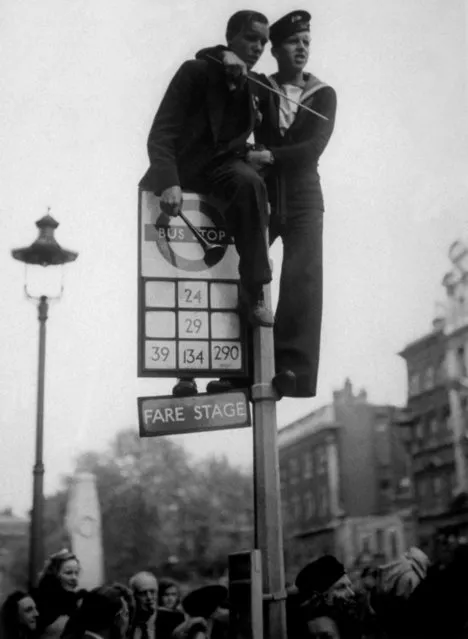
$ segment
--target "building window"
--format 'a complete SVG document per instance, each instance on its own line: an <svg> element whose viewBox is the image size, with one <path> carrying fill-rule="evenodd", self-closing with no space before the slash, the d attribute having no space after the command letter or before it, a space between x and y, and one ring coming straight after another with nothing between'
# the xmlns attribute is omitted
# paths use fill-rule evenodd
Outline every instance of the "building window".
<svg viewBox="0 0 468 639"><path fill-rule="evenodd" d="M453 495L457 488L457 475L456 470L453 470L450 474L449 482L451 489L451 494Z"/></svg>
<svg viewBox="0 0 468 639"><path fill-rule="evenodd" d="M383 529L377 528L375 531L375 544L376 550L379 555L384 553L384 533Z"/></svg>
<svg viewBox="0 0 468 639"><path fill-rule="evenodd" d="M316 508L314 492L310 491L305 492L305 515L306 519L310 519L314 517Z"/></svg>
<svg viewBox="0 0 468 639"><path fill-rule="evenodd" d="M457 361L457 371L460 376L465 377L467 376L467 367L465 355L465 350L464 346L460 346L457 350L457 355L456 353Z"/></svg>
<svg viewBox="0 0 468 639"><path fill-rule="evenodd" d="M299 477L299 467L298 460L295 458L291 458L289 461L289 470L290 484L294 485L298 483Z"/></svg>
<svg viewBox="0 0 468 639"><path fill-rule="evenodd" d="M376 423L376 431L380 433L385 433L387 429L387 423L384 421L380 421Z"/></svg>
<svg viewBox="0 0 468 639"><path fill-rule="evenodd" d="M429 436L432 440L432 438L437 438L438 432L438 421L436 416L434 415L430 415L428 419L428 424Z"/></svg>
<svg viewBox="0 0 468 639"><path fill-rule="evenodd" d="M362 534L360 539L361 553L364 554L370 555L371 553L371 536L368 534Z"/></svg>
<svg viewBox="0 0 468 639"><path fill-rule="evenodd" d="M460 403L462 412L465 413L467 412L468 408L468 396L464 395L463 394L460 398Z"/></svg>
<svg viewBox="0 0 468 639"><path fill-rule="evenodd" d="M412 373L409 377L409 383L408 381L409 389L409 395L412 396L418 394L420 390L420 383L419 374L417 373Z"/></svg>
<svg viewBox="0 0 468 639"><path fill-rule="evenodd" d="M436 499L439 499L442 493L443 488L442 483L442 478L439 476L437 476L433 478L433 494Z"/></svg>
<svg viewBox="0 0 468 639"><path fill-rule="evenodd" d="M443 407L439 409L437 417L438 417L439 427L442 433L446 433L450 429L449 418L450 414L450 410L448 405L444 405Z"/></svg>
<svg viewBox="0 0 468 639"><path fill-rule="evenodd" d="M300 521L301 515L301 505L299 496L293 496L291 500L291 517L294 523L297 523L299 519Z"/></svg>
<svg viewBox="0 0 468 639"><path fill-rule="evenodd" d="M324 517L327 515L328 511L328 495L326 487L322 487L319 492L319 515L320 517Z"/></svg>
<svg viewBox="0 0 468 639"><path fill-rule="evenodd" d="M391 483L389 479L387 478L383 478L385 479L381 479L379 483L380 489L383 491L388 491L391 487Z"/></svg>
<svg viewBox="0 0 468 639"><path fill-rule="evenodd" d="M424 374L424 382L423 384L424 390L429 390L433 388L435 383L435 373L434 368L433 366L429 366L426 370Z"/></svg>
<svg viewBox="0 0 468 639"><path fill-rule="evenodd" d="M325 447L321 446L317 448L317 472L321 474L326 472L327 466L327 452Z"/></svg>
<svg viewBox="0 0 468 639"><path fill-rule="evenodd" d="M307 451L304 456L304 477L308 479L312 477L313 475L313 455L311 451Z"/></svg>
<svg viewBox="0 0 468 639"><path fill-rule="evenodd" d="M446 377L445 362L443 358L439 361L439 362L436 369L436 382L437 384L441 384L445 382Z"/></svg>
<svg viewBox="0 0 468 639"><path fill-rule="evenodd" d="M389 540L391 559L394 560L398 558L400 554L399 543L399 538L396 529L389 529Z"/></svg>
<svg viewBox="0 0 468 639"><path fill-rule="evenodd" d="M417 422L416 426L415 433L416 440L421 441L424 437L424 420L420 418Z"/></svg>
<svg viewBox="0 0 468 639"><path fill-rule="evenodd" d="M417 480L416 485L417 495L420 502L424 502L426 498L427 494L427 488L426 479L424 478L420 478L422 479Z"/></svg>

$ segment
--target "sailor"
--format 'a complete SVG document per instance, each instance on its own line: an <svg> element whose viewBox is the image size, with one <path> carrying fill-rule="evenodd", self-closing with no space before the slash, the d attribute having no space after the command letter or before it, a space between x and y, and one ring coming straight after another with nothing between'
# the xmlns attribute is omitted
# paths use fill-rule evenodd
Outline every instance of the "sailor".
<svg viewBox="0 0 468 639"><path fill-rule="evenodd" d="M266 180L272 211L270 227L270 243L280 237L283 242L283 260L280 281L280 291L274 327L276 377L273 381L280 396L313 397L316 393L319 358L322 314L322 241L324 204L318 168L318 162L329 141L334 128L336 109L336 94L334 89L305 70L310 53L310 14L305 11L292 11L270 26L272 52L279 70L268 78L250 71L230 47L215 47L199 51L198 57L223 61L229 77L245 78L247 72L253 85L256 80L271 87L269 104L255 130L255 141L262 145L268 161Z"/></svg>

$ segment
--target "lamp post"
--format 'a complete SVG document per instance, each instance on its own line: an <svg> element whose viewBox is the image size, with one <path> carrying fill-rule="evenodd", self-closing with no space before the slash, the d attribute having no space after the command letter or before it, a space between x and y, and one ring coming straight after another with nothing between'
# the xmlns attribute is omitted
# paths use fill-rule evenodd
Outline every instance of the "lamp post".
<svg viewBox="0 0 468 639"><path fill-rule="evenodd" d="M35 462L33 470L33 498L30 535L29 574L30 587L35 586L38 574L43 565L44 557L43 512L44 497L43 490L44 470L43 455L44 421L45 356L46 352L46 325L50 299L59 299L63 291L63 283L58 295L53 298L43 295L36 297L29 294L27 279L24 287L26 296L37 303L39 326L39 343L37 389L36 433L35 450ZM47 214L35 223L40 232L37 238L30 246L12 250L12 256L26 265L41 266L62 266L77 259L78 253L63 249L54 237L54 233L59 223Z"/></svg>

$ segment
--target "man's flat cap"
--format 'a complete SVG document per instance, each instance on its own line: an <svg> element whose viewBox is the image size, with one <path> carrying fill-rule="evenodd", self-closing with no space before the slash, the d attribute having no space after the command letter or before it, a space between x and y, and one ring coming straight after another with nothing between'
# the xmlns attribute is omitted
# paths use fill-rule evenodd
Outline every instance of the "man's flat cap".
<svg viewBox="0 0 468 639"><path fill-rule="evenodd" d="M299 10L291 12L281 18L270 26L270 39L273 45L274 46L278 46L287 38L302 31L310 31L310 24L311 16L308 12Z"/></svg>
<svg viewBox="0 0 468 639"><path fill-rule="evenodd" d="M316 592L324 593L346 573L343 564L331 555L325 555L306 565L298 574L294 583L298 589L301 596L306 596Z"/></svg>

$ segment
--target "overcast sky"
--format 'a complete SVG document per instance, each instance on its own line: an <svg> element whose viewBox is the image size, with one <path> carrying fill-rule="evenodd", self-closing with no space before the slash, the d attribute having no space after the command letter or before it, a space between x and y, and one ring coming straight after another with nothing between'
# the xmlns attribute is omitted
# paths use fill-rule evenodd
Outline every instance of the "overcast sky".
<svg viewBox="0 0 468 639"><path fill-rule="evenodd" d="M48 209L61 224L56 235L63 246L79 251L79 259L67 269L65 297L51 308L48 328L45 431L46 491L54 491L62 474L71 472L77 451L104 447L121 427L137 427L136 397L168 393L174 380L140 380L136 378L137 184L147 165L146 138L152 118L173 71L201 47L223 41L225 24L230 14L247 5L239 0L42 0L2 0L0 30L0 261L2 312L0 318L0 507L11 505L22 514L30 505L36 406L37 314L23 296L23 267L9 256L11 248L29 244L36 237L35 223ZM430 330L434 303L444 295L439 283L450 265L446 254L450 243L465 233L468 208L467 161L468 152L466 6L462 0L332 0L295 5L289 0L255 0L248 6L265 12L272 21L294 8L306 8L313 13L310 70L337 89L339 103L336 130L320 164L325 197L325 308L319 394L315 400L283 400L278 407L280 425L326 403L348 375L357 389L365 387L372 402L404 403L406 386L405 367L396 353L408 342ZM179 437L193 453L227 452L236 463L251 461L251 432L246 430ZM276 68L268 50L257 67L268 73ZM273 249L276 297L281 249Z"/></svg>

